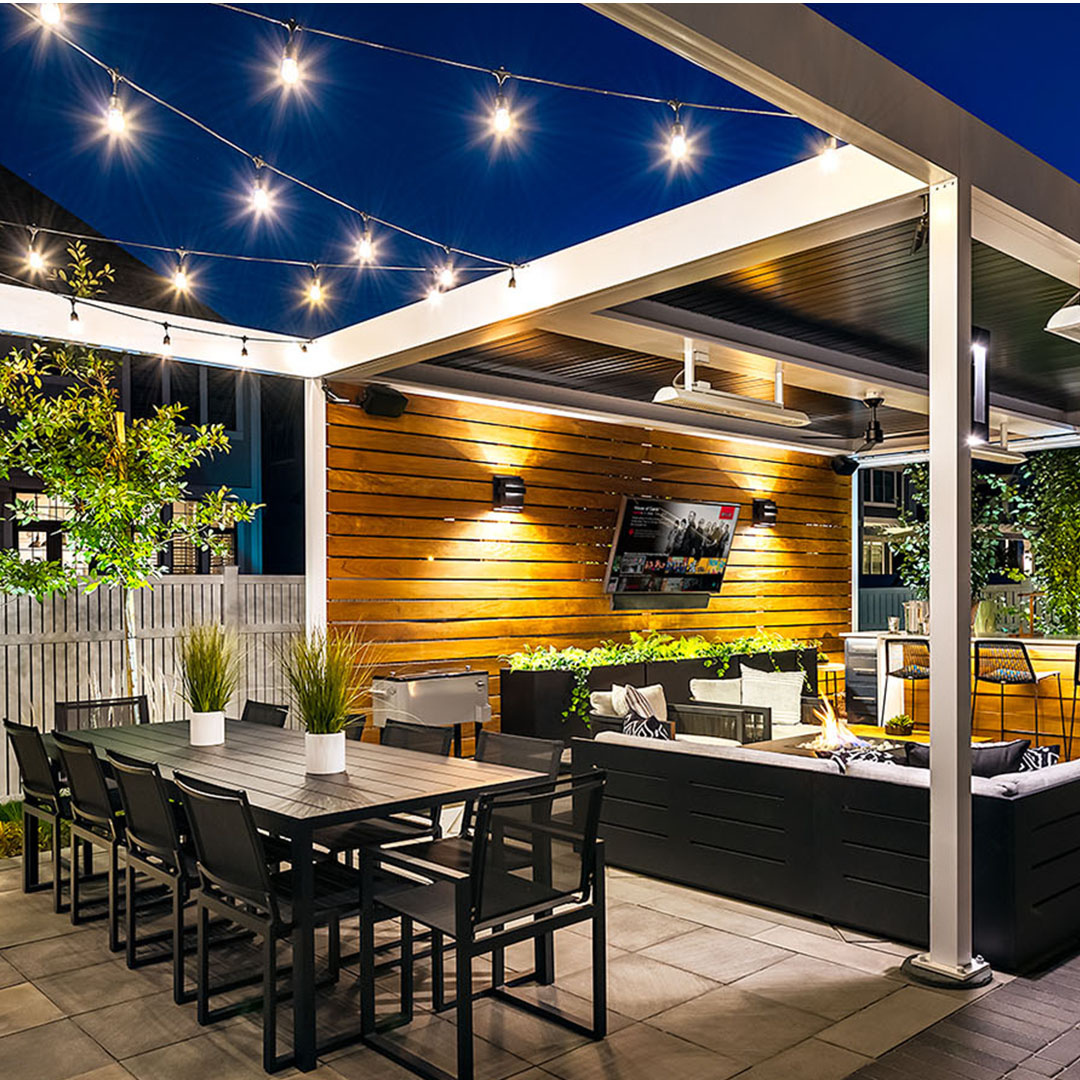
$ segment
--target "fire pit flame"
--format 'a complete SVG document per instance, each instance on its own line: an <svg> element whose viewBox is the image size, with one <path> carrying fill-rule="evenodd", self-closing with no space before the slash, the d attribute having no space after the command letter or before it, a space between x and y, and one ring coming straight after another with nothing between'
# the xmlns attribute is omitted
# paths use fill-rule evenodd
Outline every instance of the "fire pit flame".
<svg viewBox="0 0 1080 1080"><path fill-rule="evenodd" d="M867 746L866 742L855 735L837 715L830 699L822 696L822 707L815 711L815 715L821 722L822 728L821 733L804 746L815 751L825 751L836 750L848 747Z"/></svg>

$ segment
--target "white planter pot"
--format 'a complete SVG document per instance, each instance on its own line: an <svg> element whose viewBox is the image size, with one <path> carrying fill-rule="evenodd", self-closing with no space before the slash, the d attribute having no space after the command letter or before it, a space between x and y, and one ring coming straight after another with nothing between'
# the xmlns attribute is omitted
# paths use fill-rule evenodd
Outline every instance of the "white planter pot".
<svg viewBox="0 0 1080 1080"><path fill-rule="evenodd" d="M306 773L318 775L346 772L346 736L344 730L330 734L305 734L305 747Z"/></svg>
<svg viewBox="0 0 1080 1080"><path fill-rule="evenodd" d="M223 710L207 712L192 712L189 724L189 739L190 745L197 746L219 745L225 743L225 714Z"/></svg>

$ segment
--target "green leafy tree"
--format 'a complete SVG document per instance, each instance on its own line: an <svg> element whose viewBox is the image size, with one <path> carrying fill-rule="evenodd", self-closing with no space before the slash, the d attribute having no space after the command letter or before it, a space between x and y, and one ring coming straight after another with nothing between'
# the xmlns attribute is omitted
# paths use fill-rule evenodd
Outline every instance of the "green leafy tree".
<svg viewBox="0 0 1080 1080"><path fill-rule="evenodd" d="M65 506L67 516L57 524L66 552L78 568L59 560L23 561L14 550L0 551L0 591L42 598L80 586L88 593L105 586L123 590L126 684L129 695L136 690L134 615L134 590L150 585L162 572L160 557L172 541L183 540L222 556L228 553L227 539L217 531L251 519L259 506L236 499L225 486L198 499L192 516L166 517L163 511L176 501L192 501L185 478L190 469L209 455L228 452L229 444L221 425L185 425L183 405L159 406L152 417L128 420L120 408L115 358L91 347L74 343L13 350L0 364L0 407L9 417L0 435L0 478L7 480L17 471L41 481L43 494ZM99 296L114 276L108 264L96 269L82 243L72 243L68 268L56 275L76 298ZM38 516L29 500L16 500L10 511L21 524Z"/></svg>
<svg viewBox="0 0 1080 1080"><path fill-rule="evenodd" d="M1080 451L1071 448L1039 452L1030 457L1021 470L1022 485L1017 503L1019 522L1030 544L1034 582L1043 594L1040 600L1038 620L1043 633L1080 637L1080 477Z"/></svg>
<svg viewBox="0 0 1080 1080"><path fill-rule="evenodd" d="M971 592L973 602L981 600L991 576L999 571L1003 530L1013 524L1016 513L1016 485L1011 476L972 471ZM930 575L930 543L929 520L930 490L929 466L925 464L908 465L904 474L910 483L911 506L901 514L898 530L890 537L892 548L903 557L899 569L900 580L920 599L928 599Z"/></svg>

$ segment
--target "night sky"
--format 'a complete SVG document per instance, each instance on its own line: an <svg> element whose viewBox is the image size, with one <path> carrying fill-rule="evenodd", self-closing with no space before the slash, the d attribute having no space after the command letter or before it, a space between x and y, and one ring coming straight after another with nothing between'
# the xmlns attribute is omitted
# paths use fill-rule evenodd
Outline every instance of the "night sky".
<svg viewBox="0 0 1080 1080"><path fill-rule="evenodd" d="M684 114L693 149L691 166L672 169L664 152L670 109L512 82L507 87L517 124L513 139L496 143L489 131L495 79L301 34L301 90L284 91L276 76L286 34L277 27L210 5L65 5L64 31L109 64L262 157L352 203L451 244L521 263L776 169L816 152L822 134L795 120L694 112ZM110 78L8 5L0 9L0 110L4 116L0 161L107 235L168 245L329 262L348 261L359 229L359 219L307 193L275 181L275 214L256 221L247 208L253 170L245 160L152 103L123 91L131 133L118 148L101 134ZM1074 137L1070 52L1080 18L1071 5L825 5L817 10L1063 170L1080 179L1080 150ZM669 98L751 106L764 104L584 8L573 5L318 5L262 5L261 10L312 26L484 65ZM321 310L305 304L306 271L194 260L189 267L199 298L233 321L309 336L422 298L432 276L367 270L322 272L329 298ZM443 252L377 231L380 260L434 267L445 260ZM139 254L167 275L174 259ZM7 232L0 242L25 248L25 236Z"/></svg>

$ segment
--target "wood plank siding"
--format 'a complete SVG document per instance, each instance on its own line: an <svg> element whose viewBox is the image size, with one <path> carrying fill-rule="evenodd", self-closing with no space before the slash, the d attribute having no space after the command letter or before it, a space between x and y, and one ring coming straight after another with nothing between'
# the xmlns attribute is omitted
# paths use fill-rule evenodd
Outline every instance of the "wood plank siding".
<svg viewBox="0 0 1080 1080"><path fill-rule="evenodd" d="M765 627L797 638L821 638L829 652L842 652L836 635L850 628L851 562L850 479L834 475L826 458L770 447L410 394L408 409L399 419L371 417L354 405L328 406L328 594L330 623L362 625L369 636L385 643L387 666L400 671L471 666L497 674L501 657L526 643L588 646L647 629L731 638ZM722 592L704 612L614 612L601 587L622 495L737 502L743 508ZM518 515L493 512L491 476L502 473L521 475L527 484L526 510ZM780 522L774 529L753 529L750 504L755 497L776 499ZM498 713L498 681L492 677L493 711Z"/></svg>

